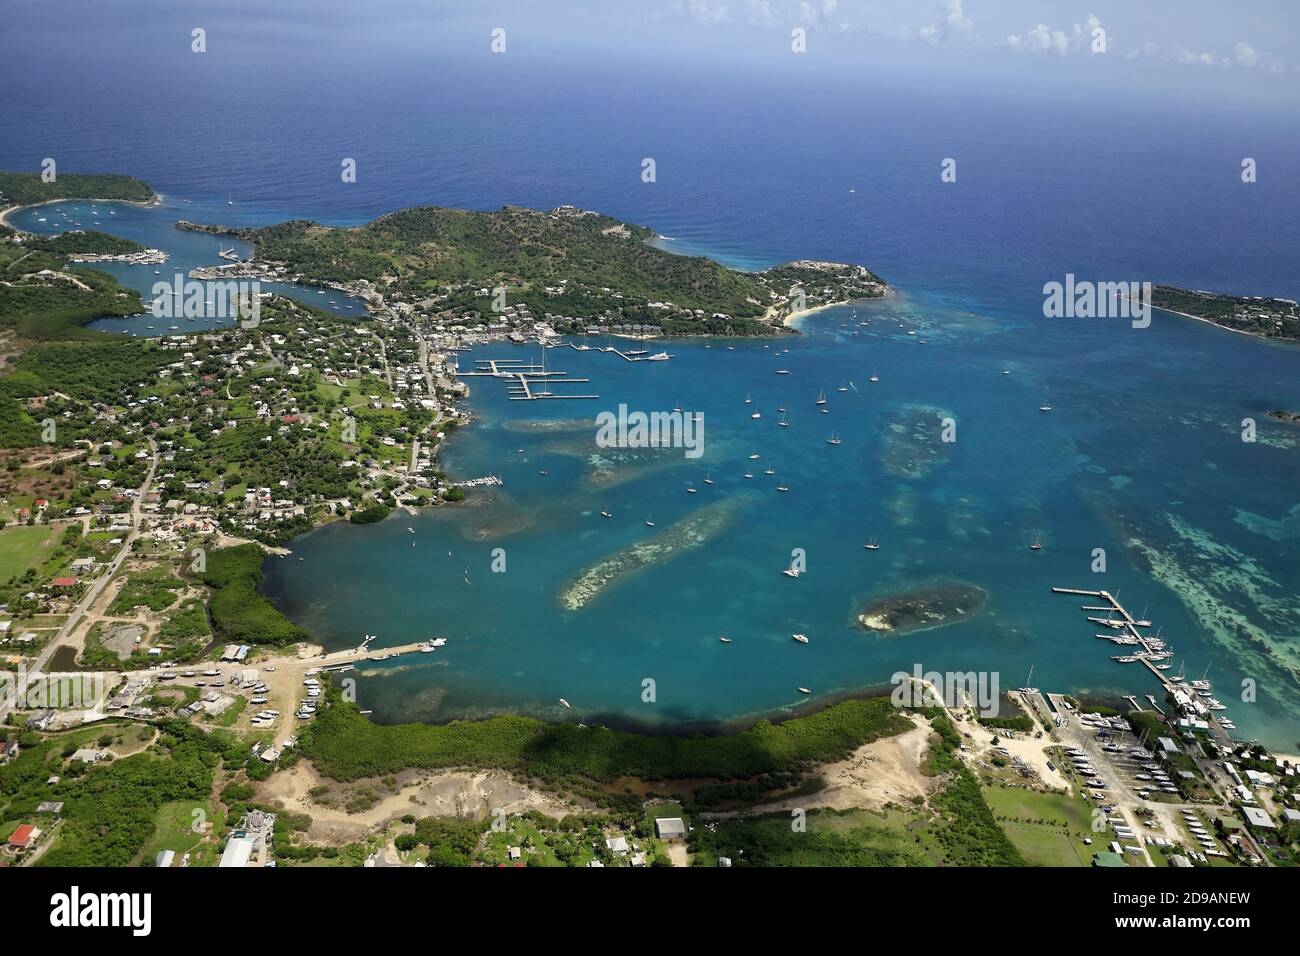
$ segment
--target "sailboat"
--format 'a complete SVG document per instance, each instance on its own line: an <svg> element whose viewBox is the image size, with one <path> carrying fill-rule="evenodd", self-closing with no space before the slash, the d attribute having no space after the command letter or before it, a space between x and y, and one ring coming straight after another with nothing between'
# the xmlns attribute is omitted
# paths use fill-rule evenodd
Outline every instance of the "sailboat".
<svg viewBox="0 0 1300 956"><path fill-rule="evenodd" d="M848 392L848 386L847 382L842 380L842 384L837 389L837 391L842 392Z"/></svg>
<svg viewBox="0 0 1300 956"><path fill-rule="evenodd" d="M872 383L879 383L879 378L877 374L873 373L868 380Z"/></svg>
<svg viewBox="0 0 1300 956"><path fill-rule="evenodd" d="M878 550L880 547L875 536L874 532L869 542L864 545L864 548L868 550Z"/></svg>
<svg viewBox="0 0 1300 956"><path fill-rule="evenodd" d="M785 418L785 414L783 411L781 419L778 423L779 426L784 427L788 427L788 423Z"/></svg>
<svg viewBox="0 0 1300 956"><path fill-rule="evenodd" d="M1048 412L1052 411L1052 406L1048 403L1044 403L1043 405L1039 406L1039 410L1043 412Z"/></svg>
<svg viewBox="0 0 1300 956"><path fill-rule="evenodd" d="M831 436L827 440L828 445L837 446L841 444L841 440L836 432L832 431Z"/></svg>
<svg viewBox="0 0 1300 956"><path fill-rule="evenodd" d="M713 485L714 483L713 479L711 479L711 471L708 471L704 480L705 485Z"/></svg>
<svg viewBox="0 0 1300 956"><path fill-rule="evenodd" d="M815 403L820 406L827 404L827 401L824 390L824 389L819 392L819 396Z"/></svg>
<svg viewBox="0 0 1300 956"><path fill-rule="evenodd" d="M602 510L600 513L601 516L605 518L611 518L612 514L606 510Z"/></svg>
<svg viewBox="0 0 1300 956"><path fill-rule="evenodd" d="M227 205L233 205L233 199L231 194L228 194L228 198Z"/></svg>
<svg viewBox="0 0 1300 956"><path fill-rule="evenodd" d="M1029 546L1030 550L1037 551L1042 550L1042 545L1040 539L1041 536L1036 536L1034 542Z"/></svg>
<svg viewBox="0 0 1300 956"><path fill-rule="evenodd" d="M789 577L797 579L801 573L799 569L794 566L794 562L792 561L789 567L782 571L783 574Z"/></svg>
<svg viewBox="0 0 1300 956"><path fill-rule="evenodd" d="M764 470L764 474L769 476L775 473L773 468L769 466L769 467Z"/></svg>
<svg viewBox="0 0 1300 956"><path fill-rule="evenodd" d="M807 644L810 642L806 635L800 633L796 633L792 635L793 640L800 643Z"/></svg>
<svg viewBox="0 0 1300 956"><path fill-rule="evenodd" d="M748 392L744 401L745 404L751 404L751 398Z"/></svg>
<svg viewBox="0 0 1300 956"><path fill-rule="evenodd" d="M729 644L733 643L732 639L726 636L720 636L719 638L720 642L725 644Z"/></svg>
<svg viewBox="0 0 1300 956"><path fill-rule="evenodd" d="M644 523L647 527L651 527L651 528L655 527L655 523L652 519L648 517Z"/></svg>

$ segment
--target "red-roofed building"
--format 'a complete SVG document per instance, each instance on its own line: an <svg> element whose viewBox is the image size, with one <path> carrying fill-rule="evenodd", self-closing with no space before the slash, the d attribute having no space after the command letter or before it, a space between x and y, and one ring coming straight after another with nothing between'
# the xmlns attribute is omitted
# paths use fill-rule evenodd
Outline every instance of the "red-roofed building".
<svg viewBox="0 0 1300 956"><path fill-rule="evenodd" d="M300 416L296 414L287 414L282 416L282 422L287 425L297 424L300 420Z"/></svg>
<svg viewBox="0 0 1300 956"><path fill-rule="evenodd" d="M30 824L22 824L15 829L11 835L8 841L9 846L18 849L28 849L39 835L40 831Z"/></svg>
<svg viewBox="0 0 1300 956"><path fill-rule="evenodd" d="M57 588L70 588L75 586L78 582L75 577L60 577L53 580L52 585Z"/></svg>
<svg viewBox="0 0 1300 956"><path fill-rule="evenodd" d="M48 500L43 498L37 498L34 502L35 506L39 509L45 509L48 505Z"/></svg>

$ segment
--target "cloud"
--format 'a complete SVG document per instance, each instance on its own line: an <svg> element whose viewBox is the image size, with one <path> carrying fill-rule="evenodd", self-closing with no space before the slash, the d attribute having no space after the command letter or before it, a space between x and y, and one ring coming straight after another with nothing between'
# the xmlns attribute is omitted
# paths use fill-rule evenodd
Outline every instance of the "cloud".
<svg viewBox="0 0 1300 956"><path fill-rule="evenodd" d="M1259 61L1259 56L1256 50L1243 41L1238 41L1233 48L1235 58L1238 63L1246 67L1255 67Z"/></svg>
<svg viewBox="0 0 1300 956"><path fill-rule="evenodd" d="M1089 13L1083 24L1075 22L1069 31L1053 28L1041 22L1024 34L1009 34L1003 42L1007 47L1016 52L1040 55L1050 55L1062 57L1098 52L1093 46L1099 39L1104 43L1108 43L1105 29L1096 14Z"/></svg>
<svg viewBox="0 0 1300 956"><path fill-rule="evenodd" d="M1287 66L1271 57L1260 54L1254 47L1245 41L1238 41L1233 45L1231 55L1225 55L1209 51L1198 52L1181 46L1172 46L1167 49L1154 42L1148 41L1126 55L1126 60L1157 59L1176 64L1205 67L1241 68L1276 73L1286 72Z"/></svg>
<svg viewBox="0 0 1300 956"><path fill-rule="evenodd" d="M719 23L728 20L728 9L725 3L717 2L713 0L675 0L671 7L671 12L678 17L701 23Z"/></svg>
<svg viewBox="0 0 1300 956"><path fill-rule="evenodd" d="M808 0L801 0L799 5L801 18L804 23L812 25L826 25L838 10L838 0L817 0L817 2L808 2Z"/></svg>
<svg viewBox="0 0 1300 956"><path fill-rule="evenodd" d="M947 42L960 34L969 34L973 28L973 20L964 13L963 0L946 0L942 8L944 16L939 24L930 24L920 29L917 34L921 40L929 44L936 45Z"/></svg>

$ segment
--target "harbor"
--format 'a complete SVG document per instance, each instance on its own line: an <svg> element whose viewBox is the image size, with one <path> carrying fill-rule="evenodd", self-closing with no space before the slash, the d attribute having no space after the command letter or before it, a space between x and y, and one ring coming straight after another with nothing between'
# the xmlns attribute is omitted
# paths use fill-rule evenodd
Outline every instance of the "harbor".
<svg viewBox="0 0 1300 956"><path fill-rule="evenodd" d="M1087 621L1112 629L1110 633L1097 633L1094 637L1135 648L1131 653L1112 656L1112 660L1121 663L1140 663L1157 679L1179 714L1178 725L1182 730L1207 732L1216 738L1221 745L1227 746L1236 724L1218 713L1228 709L1212 695L1212 685L1204 677L1187 682L1184 671L1173 674L1171 662L1176 652L1161 636L1148 633L1152 622L1133 616L1108 590L1095 591L1052 586L1053 593L1104 599L1104 605L1082 605L1081 610L1088 612L1106 612L1104 617L1089 615ZM1143 710L1135 695L1123 695L1135 712ZM1151 694L1145 697L1162 717L1167 716Z"/></svg>

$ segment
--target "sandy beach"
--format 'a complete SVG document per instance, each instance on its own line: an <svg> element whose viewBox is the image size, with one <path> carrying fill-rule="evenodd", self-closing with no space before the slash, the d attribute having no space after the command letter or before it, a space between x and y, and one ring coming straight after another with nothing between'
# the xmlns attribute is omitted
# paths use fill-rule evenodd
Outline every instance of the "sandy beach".
<svg viewBox="0 0 1300 956"><path fill-rule="evenodd" d="M144 208L161 205L164 198L161 194L156 194L148 201L138 201L121 199L77 198L71 197L46 200L25 205L8 207L0 212L0 226L8 227L19 233L25 233L25 231L9 222L9 217L24 210L60 203L70 202L113 203L137 206Z"/></svg>

